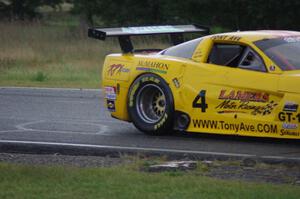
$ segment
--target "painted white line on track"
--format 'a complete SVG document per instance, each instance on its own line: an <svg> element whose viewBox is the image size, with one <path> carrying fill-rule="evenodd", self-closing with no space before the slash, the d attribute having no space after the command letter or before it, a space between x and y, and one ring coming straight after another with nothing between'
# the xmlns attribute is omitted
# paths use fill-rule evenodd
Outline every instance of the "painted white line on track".
<svg viewBox="0 0 300 199"><path fill-rule="evenodd" d="M87 101L72 100L66 101L68 100L58 100L55 102L60 103L75 104L95 104L95 102L94 100L92 101L93 100ZM97 102L96 102L97 105L99 103Z"/></svg>
<svg viewBox="0 0 300 199"><path fill-rule="evenodd" d="M50 118L46 118L43 120L50 122L73 122L90 123L101 123L99 124L106 123L116 123L122 125L122 124L129 125L130 123L125 121L121 121L113 118L109 118L110 117L106 118L100 118L96 120L86 120L79 118L63 118L59 120L57 119ZM0 119L17 120L28 120L28 118L21 117L17 117L11 116L12 117L1 116L1 112L0 115ZM38 120L41 118L32 118L30 120Z"/></svg>
<svg viewBox="0 0 300 199"><path fill-rule="evenodd" d="M32 129L24 130L6 130L0 131L0 134L11 133L21 133L19 134L28 133L33 133L37 134L46 133L61 134L65 134L82 135L93 135L110 136L114 136L115 134L108 132L109 127L105 126L102 128L104 129L94 133L86 132L67 131L53 130L36 130Z"/></svg>
<svg viewBox="0 0 300 199"><path fill-rule="evenodd" d="M20 132L24 132L24 130L21 130L16 129L12 130L1 130L0 133L11 133Z"/></svg>
<svg viewBox="0 0 300 199"><path fill-rule="evenodd" d="M19 124L18 123L15 127L19 130L24 130L22 131L31 130L33 129L29 129L24 126L35 124L44 122L44 120L37 120L35 121L28 122Z"/></svg>
<svg viewBox="0 0 300 199"><path fill-rule="evenodd" d="M204 155L225 156L227 156L245 158L257 158L268 159L289 160L300 161L300 158L294 157L272 156L259 156L251 154L229 153L216 152L204 151L186 150L168 149L157 148L137 147L128 147L118 146L104 145L82 144L69 143L49 142L29 141L7 140L0 140L0 143L21 144L42 145L58 146L73 147L86 147L98 149L107 149L128 150L137 151L152 152L156 152L177 153L183 154Z"/></svg>
<svg viewBox="0 0 300 199"><path fill-rule="evenodd" d="M86 135L90 134L91 135L112 135L112 133L109 133L109 126L101 124L91 123L81 123L81 124L77 122L67 122L57 121L52 123L67 124L86 125L95 126L99 129L98 130L97 132L90 133L82 132L70 131L52 130L48 130L31 128L27 127L27 126L35 124L46 123L48 122L45 120L38 120L36 121L29 122L18 124L14 127L16 127L18 131L26 131L38 133L43 133L41 132L50 133L66 133L71 134L69 133L75 134L79 134ZM0 131L0 133L7 133L4 131Z"/></svg>

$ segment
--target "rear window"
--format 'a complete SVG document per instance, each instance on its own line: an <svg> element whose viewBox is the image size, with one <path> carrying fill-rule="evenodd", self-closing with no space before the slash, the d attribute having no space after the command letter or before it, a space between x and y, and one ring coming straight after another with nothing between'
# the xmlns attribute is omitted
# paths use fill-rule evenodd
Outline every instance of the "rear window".
<svg viewBox="0 0 300 199"><path fill-rule="evenodd" d="M174 46L169 48L165 50L162 54L170 56L179 57L190 59L191 59L196 48L201 41L202 39L200 38L198 39L193 40Z"/></svg>

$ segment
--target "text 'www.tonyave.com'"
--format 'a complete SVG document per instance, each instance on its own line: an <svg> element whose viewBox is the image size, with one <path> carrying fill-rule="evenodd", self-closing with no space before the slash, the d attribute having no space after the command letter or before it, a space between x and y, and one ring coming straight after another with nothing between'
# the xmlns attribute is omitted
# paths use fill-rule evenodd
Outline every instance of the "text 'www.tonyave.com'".
<svg viewBox="0 0 300 199"><path fill-rule="evenodd" d="M240 132L253 132L268 133L272 133L277 134L278 132L278 130L277 125L265 124L257 124L255 125L251 124L247 124L243 122L237 123L231 123L223 121L211 120L205 120L197 119L193 119L192 122L194 128L202 128L211 129L224 130L233 131L237 133Z"/></svg>

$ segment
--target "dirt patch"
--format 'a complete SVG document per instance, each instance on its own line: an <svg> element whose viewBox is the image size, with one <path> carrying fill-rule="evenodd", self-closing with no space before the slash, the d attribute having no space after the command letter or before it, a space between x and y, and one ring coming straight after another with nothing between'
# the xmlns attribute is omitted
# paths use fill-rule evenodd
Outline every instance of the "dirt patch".
<svg viewBox="0 0 300 199"><path fill-rule="evenodd" d="M189 174L200 176L206 176L220 179L231 180L237 180L253 182L264 182L276 184L287 184L300 185L300 168L299 164L271 164L256 162L255 160L247 159L246 160L236 161L220 161L216 160L212 161L196 161L196 167L193 163L193 170L183 170L179 168L178 170L172 168L172 170L157 169L157 172L189 172ZM8 153L0 153L0 162L17 164L36 165L69 166L76 167L108 167L134 164L135 166L131 168L140 168L141 172L153 172L153 170L146 169L152 167L155 165L165 165L169 162L167 160L150 157L124 156L116 157L104 156L79 156L61 155L57 154L49 155L22 154Z"/></svg>

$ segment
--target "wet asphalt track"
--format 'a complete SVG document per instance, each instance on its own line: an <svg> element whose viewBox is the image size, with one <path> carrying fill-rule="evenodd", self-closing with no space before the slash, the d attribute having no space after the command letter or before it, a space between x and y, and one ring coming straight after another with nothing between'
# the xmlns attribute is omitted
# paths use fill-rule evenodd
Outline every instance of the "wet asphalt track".
<svg viewBox="0 0 300 199"><path fill-rule="evenodd" d="M131 124L113 119L103 106L102 94L101 90L59 89L6 88L0 88L0 153L1 151L1 145L7 142L14 143L21 143L29 145L40 143L45 144L49 143L56 146L63 145L98 147L98 150L108 147L117 151L126 149L177 152L187 153L214 154L223 155L268 157L294 159L300 160L300 142L287 140L273 139L263 139L242 137L195 134L185 134L177 133L171 136L147 136L140 132Z"/></svg>

